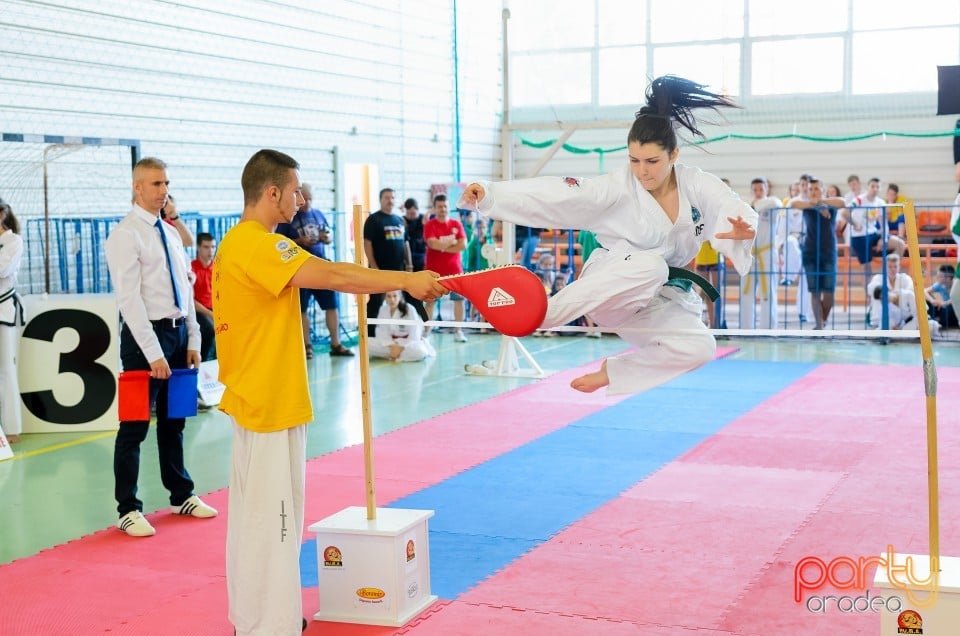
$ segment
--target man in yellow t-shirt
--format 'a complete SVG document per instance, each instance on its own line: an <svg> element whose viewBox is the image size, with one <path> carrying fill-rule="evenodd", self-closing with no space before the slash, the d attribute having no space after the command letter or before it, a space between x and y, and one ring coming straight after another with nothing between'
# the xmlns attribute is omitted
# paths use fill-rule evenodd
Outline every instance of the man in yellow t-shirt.
<svg viewBox="0 0 960 636"><path fill-rule="evenodd" d="M234 431L229 492L226 567L230 619L238 635L299 633L303 625L299 564L304 509L306 425L313 420L303 349L298 288L330 289L348 293L378 293L403 289L419 299L433 300L447 292L432 271L412 273L370 269L347 263L334 263L310 255L289 239L273 232L278 223L289 222L303 202L298 162L286 154L272 150L260 150L248 161L241 177L245 206L239 223L223 237L214 263L213 304L221 382L227 387L219 408L230 417Z"/></svg>

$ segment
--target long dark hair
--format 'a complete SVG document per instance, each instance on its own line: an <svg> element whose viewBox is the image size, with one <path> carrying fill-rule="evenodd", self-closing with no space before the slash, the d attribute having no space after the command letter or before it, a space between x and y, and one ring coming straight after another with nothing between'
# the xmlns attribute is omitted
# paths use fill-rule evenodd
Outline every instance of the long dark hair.
<svg viewBox="0 0 960 636"><path fill-rule="evenodd" d="M10 206L2 199L0 199L0 212L3 214L2 225L17 234L20 233L19 223Z"/></svg>
<svg viewBox="0 0 960 636"><path fill-rule="evenodd" d="M699 108L708 108L716 112L721 107L741 108L728 98L706 90L707 86L678 76L666 75L652 81L646 92L646 103L636 114L636 118L628 134L628 143L637 142L643 144L653 142L662 146L670 154L677 146L677 136L675 130L675 122L695 136L703 138L703 134L697 127L697 123L692 111Z"/></svg>

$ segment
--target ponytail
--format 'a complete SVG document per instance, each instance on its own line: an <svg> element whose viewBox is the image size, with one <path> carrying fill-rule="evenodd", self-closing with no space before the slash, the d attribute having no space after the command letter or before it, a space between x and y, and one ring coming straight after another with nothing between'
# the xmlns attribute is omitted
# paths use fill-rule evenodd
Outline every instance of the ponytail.
<svg viewBox="0 0 960 636"><path fill-rule="evenodd" d="M705 137L699 129L692 111L699 108L708 108L717 112L720 107L740 108L727 97L707 91L705 85L672 75L666 75L652 81L646 92L646 103L636 114L636 118L628 135L628 143L636 142L640 144L657 143L670 153L678 146L674 121L697 137Z"/></svg>
<svg viewBox="0 0 960 636"><path fill-rule="evenodd" d="M10 206L2 199L0 199L0 214L2 214L2 225L16 234L20 233L19 223Z"/></svg>

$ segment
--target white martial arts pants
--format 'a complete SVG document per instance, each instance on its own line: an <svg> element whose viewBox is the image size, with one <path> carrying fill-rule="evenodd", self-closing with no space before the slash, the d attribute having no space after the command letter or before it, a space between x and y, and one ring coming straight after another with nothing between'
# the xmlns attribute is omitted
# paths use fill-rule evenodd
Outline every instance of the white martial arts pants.
<svg viewBox="0 0 960 636"><path fill-rule="evenodd" d="M226 568L230 620L239 636L295 636L301 633L303 618L299 561L304 513L306 424L272 433L256 433L242 427L231 418L234 432L228 504Z"/></svg>
<svg viewBox="0 0 960 636"><path fill-rule="evenodd" d="M795 299L798 316L810 321L812 320L811 309L811 300L809 288L803 267L801 249L798 237L791 233L787 237L784 247L783 279L790 281L796 280L798 285L796 299Z"/></svg>
<svg viewBox="0 0 960 636"><path fill-rule="evenodd" d="M0 424L6 435L19 435L22 431L21 401L16 364L17 354L21 327L0 325Z"/></svg>
<svg viewBox="0 0 960 636"><path fill-rule="evenodd" d="M748 274L740 278L740 320L739 325L741 329L751 329L755 328L768 329L775 328L778 320L778 305L777 300L778 282L776 278L777 274L772 258L771 245L755 247L754 266ZM759 318L756 314L756 300L759 296L761 309Z"/></svg>
<svg viewBox="0 0 960 636"><path fill-rule="evenodd" d="M418 340L405 345L398 359L401 362L415 362L420 361L429 356L436 355L435 348L426 340ZM391 353L389 343L375 339L368 342L368 351L370 356L374 357L390 359Z"/></svg>
<svg viewBox="0 0 960 636"><path fill-rule="evenodd" d="M607 392L611 394L639 392L654 387L702 365L713 358L716 346L715 340L701 320L702 302L698 294L671 287L663 287L668 275L668 266L662 257L653 253L596 249L587 262L579 279L568 285L550 298L543 329L563 325L580 316L587 315L599 326L613 329L621 338L637 346L639 350L607 359L607 371L610 381Z"/></svg>
<svg viewBox="0 0 960 636"><path fill-rule="evenodd" d="M919 319L915 294L911 291L901 289L899 303L887 302L888 320L888 325L890 329L902 328L906 330L919 329ZM882 324L882 311L883 305L880 299L871 299L870 317L871 327L880 328ZM908 324L903 321L913 318Z"/></svg>

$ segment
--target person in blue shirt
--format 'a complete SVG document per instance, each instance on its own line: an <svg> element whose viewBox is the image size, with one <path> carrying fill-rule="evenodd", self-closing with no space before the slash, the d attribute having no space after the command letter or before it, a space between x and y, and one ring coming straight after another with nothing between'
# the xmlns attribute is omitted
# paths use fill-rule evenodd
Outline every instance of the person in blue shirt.
<svg viewBox="0 0 960 636"><path fill-rule="evenodd" d="M309 184L303 183L301 190L305 201L290 223L279 224L275 231L290 238L314 256L326 259L325 246L332 242L332 230L324 214L320 211L312 207L312 194ZM335 291L323 289L300 289L301 318L306 356L308 360L314 357L307 311L312 297L325 313L325 321L329 335L331 356L354 356L353 352L340 342L338 299Z"/></svg>

